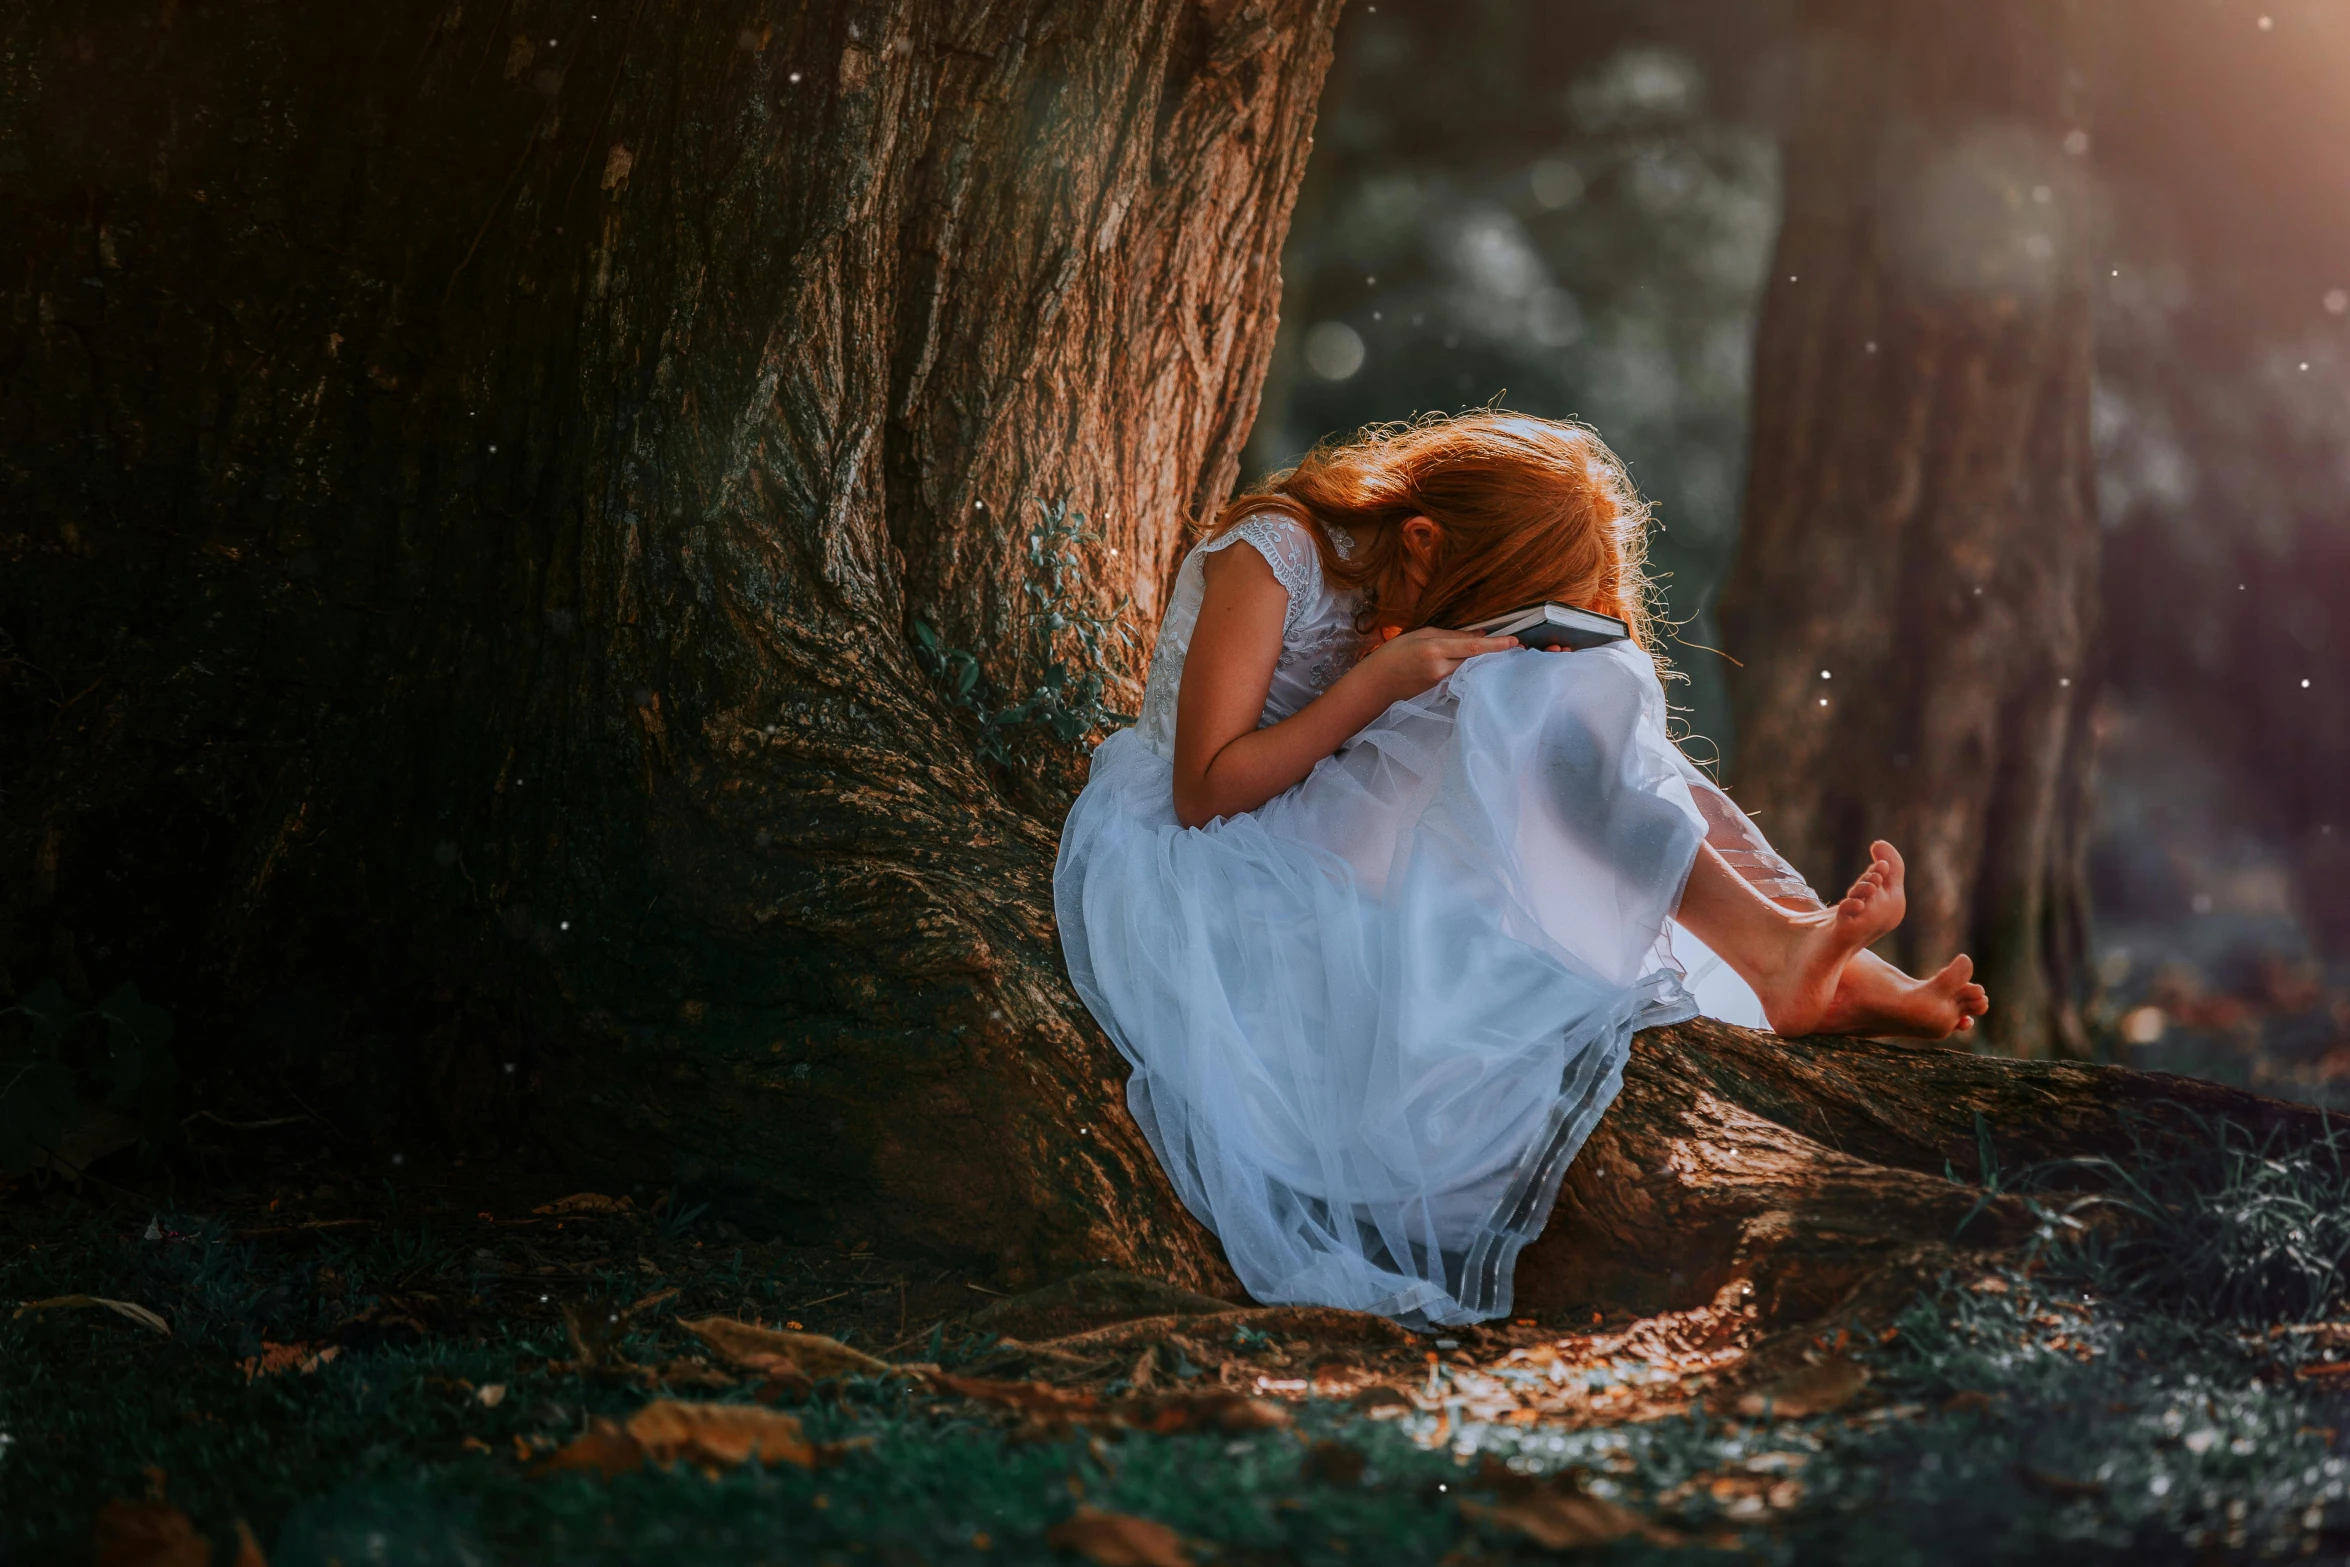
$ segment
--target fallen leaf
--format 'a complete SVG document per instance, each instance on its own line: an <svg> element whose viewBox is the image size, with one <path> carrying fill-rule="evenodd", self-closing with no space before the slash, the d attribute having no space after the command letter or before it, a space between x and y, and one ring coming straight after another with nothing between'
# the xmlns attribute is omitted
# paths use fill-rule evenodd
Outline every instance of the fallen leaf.
<svg viewBox="0 0 2350 1567"><path fill-rule="evenodd" d="M653 1381L670 1388L685 1388L724 1389L736 1386L737 1379L713 1367L706 1361L698 1357L676 1357L650 1375Z"/></svg>
<svg viewBox="0 0 2350 1567"><path fill-rule="evenodd" d="M1846 1355L1833 1355L1817 1366L1805 1366L1743 1395L1736 1404L1740 1413L1757 1417L1767 1412L1780 1418L1803 1418L1839 1409L1860 1391L1868 1379L1868 1369Z"/></svg>
<svg viewBox="0 0 2350 1567"><path fill-rule="evenodd" d="M934 1372L926 1380L936 1389L1027 1413L1043 1432L1072 1425L1119 1426L1159 1434L1211 1430L1234 1434L1288 1427L1293 1419L1285 1406L1220 1386L1127 1398L1106 1406L1092 1394L1039 1382L995 1381Z"/></svg>
<svg viewBox="0 0 2350 1567"><path fill-rule="evenodd" d="M235 1523L238 1536L238 1548L231 1567L268 1567L267 1559L249 1525L240 1516Z"/></svg>
<svg viewBox="0 0 2350 1567"><path fill-rule="evenodd" d="M1986 1276L1966 1286L1971 1292L1989 1294L2009 1294L2010 1287L2007 1281L1996 1276Z"/></svg>
<svg viewBox="0 0 2350 1567"><path fill-rule="evenodd" d="M1557 1551L1600 1545L1637 1533L1649 1533L1649 1527L1639 1515L1602 1498L1539 1487L1492 1505L1464 1499L1459 1506L1464 1515L1522 1535L1546 1549Z"/></svg>
<svg viewBox="0 0 2350 1567"><path fill-rule="evenodd" d="M1189 1567L1189 1560L1175 1531L1162 1524L1135 1516L1082 1507L1046 1532L1046 1543L1055 1549L1073 1551L1098 1567Z"/></svg>
<svg viewBox="0 0 2350 1567"><path fill-rule="evenodd" d="M719 1316L693 1320L679 1319L679 1324L728 1362L744 1369L773 1373L791 1371L816 1379L847 1375L884 1375L897 1370L892 1365L824 1335L773 1329Z"/></svg>
<svg viewBox="0 0 2350 1567"><path fill-rule="evenodd" d="M1991 1410L1999 1400L2000 1396L1976 1389L1966 1389L1953 1394L1941 1406L1945 1413L1982 1412Z"/></svg>
<svg viewBox="0 0 2350 1567"><path fill-rule="evenodd" d="M2107 1487L2103 1482L2095 1479L2084 1479L2019 1463L2014 1466L2014 1472L2027 1489L2035 1490L2059 1500L2072 1500L2106 1495Z"/></svg>
<svg viewBox="0 0 2350 1567"><path fill-rule="evenodd" d="M794 1402L804 1401L814 1391L815 1383L795 1370L783 1370L769 1373L764 1381L753 1391L753 1397L761 1403L772 1404L788 1400Z"/></svg>
<svg viewBox="0 0 2350 1567"><path fill-rule="evenodd" d="M581 1369L595 1369L600 1363L604 1346L619 1333L619 1317L617 1313L593 1308L584 1308L566 1301L561 1306L567 1341L573 1352L573 1364Z"/></svg>
<svg viewBox="0 0 2350 1567"><path fill-rule="evenodd" d="M790 1463L811 1469L820 1461L817 1449L806 1441L797 1418L756 1404L689 1403L664 1399L646 1405L627 1421L626 1434L653 1460L665 1463L687 1457L733 1466L755 1456L764 1464Z"/></svg>
<svg viewBox="0 0 2350 1567"><path fill-rule="evenodd" d="M1410 1331L1387 1319L1366 1313L1319 1307L1266 1307L1183 1315L1163 1314L1117 1322L1083 1332L1037 1341L1030 1347L1077 1353L1093 1353L1167 1339L1177 1330L1201 1339L1228 1343L1237 1329L1274 1337L1303 1337L1321 1343L1345 1343L1397 1348L1409 1347L1416 1341Z"/></svg>
<svg viewBox="0 0 2350 1567"><path fill-rule="evenodd" d="M1301 1477L1321 1483L1342 1488L1351 1488L1359 1484L1367 1466L1365 1454L1342 1442L1325 1439L1314 1443L1300 1461Z"/></svg>
<svg viewBox="0 0 2350 1567"><path fill-rule="evenodd" d="M600 1417L592 1421L589 1429L550 1455L536 1472L541 1475L564 1472L591 1471L607 1479L640 1468L645 1455L639 1444L614 1421Z"/></svg>
<svg viewBox="0 0 2350 1567"><path fill-rule="evenodd" d="M935 1388L976 1400L1036 1413L1091 1414L1099 1411L1099 1401L1090 1393L1060 1389L1042 1382L1011 1382L967 1377L941 1372L930 1376L928 1380Z"/></svg>
<svg viewBox="0 0 2350 1567"><path fill-rule="evenodd" d="M161 1499L139 1502L116 1498L103 1504L96 1515L93 1545L93 1567L211 1567L212 1547L209 1538L196 1532L187 1514Z"/></svg>
<svg viewBox="0 0 2350 1567"><path fill-rule="evenodd" d="M171 1331L166 1321L149 1309L131 1302L79 1294L72 1294L21 1303L14 1315L21 1317L27 1312L50 1309L99 1308L111 1311L167 1337Z"/></svg>
<svg viewBox="0 0 2350 1567"><path fill-rule="evenodd" d="M307 1376L340 1356L340 1346L330 1345L315 1349L308 1343L281 1344L263 1339L263 1354L257 1357L249 1357L240 1364L249 1382L258 1376L271 1376L293 1369Z"/></svg>
<svg viewBox="0 0 2350 1567"><path fill-rule="evenodd" d="M571 1195L537 1207L532 1210L535 1215L552 1216L575 1214L610 1214L630 1211L632 1207L631 1199L624 1197L616 1199L600 1193L584 1192Z"/></svg>
<svg viewBox="0 0 2350 1567"><path fill-rule="evenodd" d="M1119 1423L1157 1434L1213 1429L1233 1434L1287 1427L1291 1422L1290 1412L1278 1403L1246 1396L1228 1388L1217 1387L1123 1400L1112 1406L1110 1413Z"/></svg>
<svg viewBox="0 0 2350 1567"><path fill-rule="evenodd" d="M481 1385L475 1392L474 1396L477 1402L487 1408L497 1408L504 1400L507 1393L507 1385L499 1383Z"/></svg>

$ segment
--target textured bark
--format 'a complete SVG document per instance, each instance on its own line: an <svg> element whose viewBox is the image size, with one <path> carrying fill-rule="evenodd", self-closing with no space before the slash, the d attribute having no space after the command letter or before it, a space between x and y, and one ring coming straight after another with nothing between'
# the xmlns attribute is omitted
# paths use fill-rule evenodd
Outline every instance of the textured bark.
<svg viewBox="0 0 2350 1567"><path fill-rule="evenodd" d="M1757 344L1753 450L1739 558L1721 608L1727 646L1745 665L1734 677L1739 796L1778 845L1821 886L1841 886L1864 865L1870 838L1892 838L1909 859L1909 916L1888 954L1915 968L1970 951L1994 1001L1982 1035L1989 1047L2029 1054L2084 1049L2079 1012L2097 542L2089 421L2091 350L2087 285L2096 217L2074 114L2091 7L2008 0L1963 9L1919 0L1817 0L1807 8L1803 82L1787 155L1787 211Z"/></svg>
<svg viewBox="0 0 2350 1567"><path fill-rule="evenodd" d="M1985 1193L2036 1165L2092 1155L2131 1161L2141 1143L2202 1134L2195 1123L2225 1119L2289 1142L2319 1131L2324 1113L2194 1079L2076 1063L1999 1059L1942 1046L1836 1039L1783 1039L1703 1021L1638 1036L1622 1093L1570 1170L1549 1227L1519 1258L1516 1308L1523 1313L1652 1313L1700 1306L1742 1281L1767 1326L1796 1326L1846 1310L1869 1316L1903 1304L1941 1269L2015 1249L2041 1222L2017 1196ZM1995 1168L1985 1170L1981 1138L1988 1133Z"/></svg>
<svg viewBox="0 0 2350 1567"><path fill-rule="evenodd" d="M1088 591L1133 597L1143 633L1188 520L1230 488L1275 322L1278 248L1303 161L1338 0L764 3L760 0L417 0L364 8L130 0L14 7L4 25L1 623L8 631L6 960L13 985L131 978L199 1019L182 1037L198 1064L236 1058L368 1125L421 1109L478 1128L526 1089L539 1130L598 1180L704 1179L782 1223L1027 1265L1038 1256L1109 1258L1195 1280L1224 1277L1116 1105L1117 1060L1066 991L1049 931L1052 824L1014 809L974 758L906 636L924 618L1016 692L1043 652L1022 630L1035 508L1065 499L1095 519Z"/></svg>

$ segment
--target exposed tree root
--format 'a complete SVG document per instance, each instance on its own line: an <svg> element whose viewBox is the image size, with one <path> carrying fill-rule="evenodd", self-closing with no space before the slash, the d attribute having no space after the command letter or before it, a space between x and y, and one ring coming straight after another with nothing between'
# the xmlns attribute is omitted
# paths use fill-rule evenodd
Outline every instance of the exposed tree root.
<svg viewBox="0 0 2350 1567"><path fill-rule="evenodd" d="M1550 1225L1518 1261L1518 1310L1647 1314L1696 1306L1737 1280L1751 1281L1763 1325L1793 1328L1846 1314L1877 1315L1897 1307L1941 1269L2019 1250L2041 1222L2021 1198L1998 1188L2027 1167L2068 1158L2127 1155L2146 1132L2185 1128L2191 1116L2223 1116L2258 1130L2320 1124L2320 1112L2202 1081L2111 1067L1981 1056L1941 1046L1823 1038L1789 1040L1702 1020L1638 1036L1621 1094L1569 1171Z"/></svg>

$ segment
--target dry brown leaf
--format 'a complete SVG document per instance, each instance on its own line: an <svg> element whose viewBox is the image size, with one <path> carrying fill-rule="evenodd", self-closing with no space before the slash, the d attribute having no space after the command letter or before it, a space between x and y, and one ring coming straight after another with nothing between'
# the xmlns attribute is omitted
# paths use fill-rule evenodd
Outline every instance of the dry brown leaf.
<svg viewBox="0 0 2350 1567"><path fill-rule="evenodd" d="M1182 1334L1229 1347L1233 1330L1241 1328L1278 1337L1302 1337L1315 1342L1405 1347L1415 1343L1413 1335L1390 1320L1364 1313L1321 1307L1268 1307L1186 1315L1158 1315L1109 1324L1087 1331L1039 1341L1026 1347L1073 1353L1095 1353L1170 1339L1179 1328Z"/></svg>
<svg viewBox="0 0 2350 1567"><path fill-rule="evenodd" d="M696 1357L674 1357L665 1365L650 1374L650 1380L670 1388L726 1389L737 1385L736 1378L711 1366L706 1360Z"/></svg>
<svg viewBox="0 0 2350 1567"><path fill-rule="evenodd" d="M1046 1543L1055 1549L1073 1551L1098 1567L1189 1567L1190 1560L1175 1532L1161 1523L1133 1516L1083 1507L1045 1533Z"/></svg>
<svg viewBox="0 0 2350 1567"><path fill-rule="evenodd" d="M646 1405L627 1421L626 1434L652 1459L665 1463L685 1457L734 1466L755 1456L765 1465L788 1463L812 1469L820 1459L816 1448L806 1441L797 1418L756 1404L691 1403L664 1399Z"/></svg>
<svg viewBox="0 0 2350 1567"><path fill-rule="evenodd" d="M1340 1488L1351 1488L1359 1484L1367 1467L1367 1458L1358 1449L1339 1441L1326 1439L1314 1442L1301 1460L1300 1469L1301 1477Z"/></svg>
<svg viewBox="0 0 2350 1567"><path fill-rule="evenodd" d="M2027 1488L2061 1500L2071 1500L2104 1496L2107 1492L2107 1485L2099 1480L2081 1478L2054 1471L2017 1463L2013 1471Z"/></svg>
<svg viewBox="0 0 2350 1567"><path fill-rule="evenodd" d="M496 1408L503 1402L507 1394L507 1385L502 1383L483 1384L474 1391L474 1399L486 1408Z"/></svg>
<svg viewBox="0 0 2350 1567"><path fill-rule="evenodd" d="M847 1375L882 1375L897 1370L892 1365L824 1335L773 1329L719 1316L693 1320L679 1319L679 1324L727 1361L744 1369L773 1373L793 1370L814 1379Z"/></svg>
<svg viewBox="0 0 2350 1567"><path fill-rule="evenodd" d="M1277 1402L1249 1397L1230 1389L1219 1387L1129 1399L1112 1406L1111 1414L1122 1424L1157 1434L1213 1429L1234 1434L1287 1427L1291 1422L1290 1412Z"/></svg>
<svg viewBox="0 0 2350 1567"><path fill-rule="evenodd" d="M307 1343L280 1344L263 1339L263 1352L259 1357L247 1357L240 1365L249 1382L258 1376L271 1376L294 1369L305 1375L313 1374L322 1366L338 1358L341 1352L340 1346L331 1345L315 1348Z"/></svg>
<svg viewBox="0 0 2350 1567"><path fill-rule="evenodd" d="M632 1200L626 1197L616 1199L600 1193L584 1192L571 1195L537 1207L531 1211L537 1216L560 1216L574 1214L611 1214L632 1211Z"/></svg>
<svg viewBox="0 0 2350 1567"><path fill-rule="evenodd" d="M209 1538L196 1532L187 1514L161 1499L139 1502L116 1498L103 1504L96 1515L93 1545L93 1567L211 1567L213 1550Z"/></svg>
<svg viewBox="0 0 2350 1567"><path fill-rule="evenodd" d="M811 1379L795 1370L780 1370L768 1373L765 1379L753 1392L753 1397L761 1403L772 1404L788 1400L795 1402L803 1401L813 1393L815 1384Z"/></svg>
<svg viewBox="0 0 2350 1567"><path fill-rule="evenodd" d="M1059 1389L1042 1382L1012 1382L963 1377L943 1372L932 1375L928 1380L936 1388L968 1398L1039 1414L1081 1417L1099 1413L1099 1402L1092 1394Z"/></svg>
<svg viewBox="0 0 2350 1567"><path fill-rule="evenodd" d="M560 1306L567 1341L573 1352L573 1364L581 1369L595 1369L601 1364L603 1347L619 1332L619 1317L617 1313L565 1303Z"/></svg>
<svg viewBox="0 0 2350 1567"><path fill-rule="evenodd" d="M242 1517L236 1520L238 1538L238 1548L231 1567L268 1567L267 1559L250 1527Z"/></svg>
<svg viewBox="0 0 2350 1567"><path fill-rule="evenodd" d="M1781 1418L1801 1418L1831 1412L1849 1402L1868 1381L1867 1367L1840 1353L1815 1366L1805 1366L1743 1395L1736 1404L1740 1413L1759 1417L1767 1412Z"/></svg>
<svg viewBox="0 0 2350 1567"><path fill-rule="evenodd" d="M934 1389L1021 1411L1047 1429L1071 1424L1114 1425L1160 1434L1213 1430L1234 1434L1287 1427L1293 1418L1283 1405L1219 1386L1138 1396L1104 1406L1093 1394L1039 1382L1006 1382L935 1373L927 1379Z"/></svg>
<svg viewBox="0 0 2350 1567"><path fill-rule="evenodd" d="M1645 1520L1629 1510L1600 1498L1539 1487L1492 1505L1465 1499L1459 1506L1464 1515L1516 1533L1549 1550L1560 1551L1604 1544L1635 1533L1649 1532Z"/></svg>
<svg viewBox="0 0 2350 1567"><path fill-rule="evenodd" d="M590 1429L549 1456L536 1472L541 1475L563 1472L591 1471L607 1479L637 1469L643 1462L644 1452L637 1442L613 1421L599 1417L591 1423Z"/></svg>
<svg viewBox="0 0 2350 1567"><path fill-rule="evenodd" d="M20 1303L15 1315L20 1317L27 1312L51 1309L96 1308L108 1310L167 1337L171 1331L166 1321L152 1310L134 1303L82 1294L71 1294Z"/></svg>

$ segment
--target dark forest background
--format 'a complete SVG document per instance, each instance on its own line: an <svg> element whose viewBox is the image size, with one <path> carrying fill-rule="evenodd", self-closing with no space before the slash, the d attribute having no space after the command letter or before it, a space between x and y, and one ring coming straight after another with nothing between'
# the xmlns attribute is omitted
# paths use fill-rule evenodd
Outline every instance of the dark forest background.
<svg viewBox="0 0 2350 1567"><path fill-rule="evenodd" d="M2104 1053L2319 1099L2350 1093L2350 644L2340 611L2350 584L2350 103L2350 13L2333 6L2146 0L2106 19L2082 91L2089 134L2066 148L2085 170L2097 277L2095 431L2103 544L2101 755L2090 860L2096 988L2088 1016ZM1713 606L1738 550L1754 333L1780 217L1781 134L1797 69L1785 0L1383 0L1348 12L1284 263L1283 324L1247 464L1253 476L1361 423L1488 401L1593 423L1629 460L1662 525L1655 558L1679 632L1690 753L1739 771Z"/></svg>

